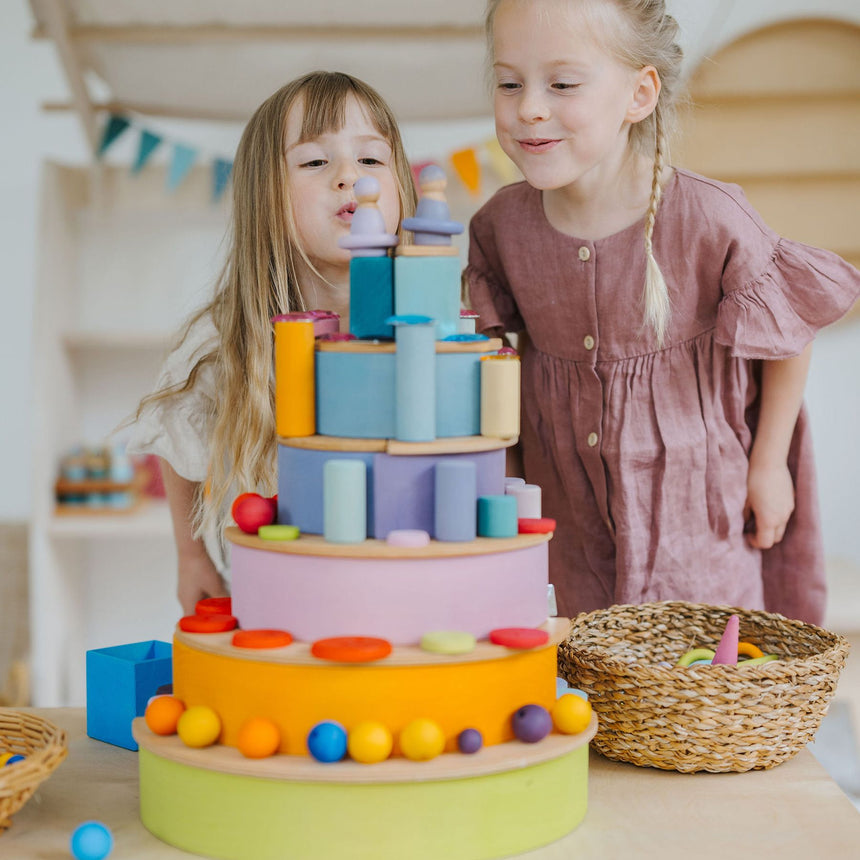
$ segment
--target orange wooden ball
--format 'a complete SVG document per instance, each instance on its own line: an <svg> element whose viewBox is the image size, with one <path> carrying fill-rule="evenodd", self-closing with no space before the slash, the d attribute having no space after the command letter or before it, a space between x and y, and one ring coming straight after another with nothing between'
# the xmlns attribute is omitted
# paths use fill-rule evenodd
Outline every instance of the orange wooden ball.
<svg viewBox="0 0 860 860"><path fill-rule="evenodd" d="M238 732L237 745L239 750L245 757L256 759L268 757L276 753L280 745L281 738L279 729L271 720L261 717L252 717L243 724Z"/></svg>
<svg viewBox="0 0 860 860"><path fill-rule="evenodd" d="M144 717L147 725L153 733L166 736L176 734L178 721L185 709L184 703L174 696L164 695L154 698L147 706Z"/></svg>

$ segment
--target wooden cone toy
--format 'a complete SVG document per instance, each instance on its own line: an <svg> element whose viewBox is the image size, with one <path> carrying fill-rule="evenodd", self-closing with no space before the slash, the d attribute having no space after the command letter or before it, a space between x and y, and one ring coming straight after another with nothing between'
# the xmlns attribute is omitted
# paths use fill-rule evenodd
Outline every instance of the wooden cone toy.
<svg viewBox="0 0 860 860"><path fill-rule="evenodd" d="M733 614L729 618L714 656L712 660L712 665L722 664L727 665L737 665L738 655L739 629L739 619L737 615Z"/></svg>

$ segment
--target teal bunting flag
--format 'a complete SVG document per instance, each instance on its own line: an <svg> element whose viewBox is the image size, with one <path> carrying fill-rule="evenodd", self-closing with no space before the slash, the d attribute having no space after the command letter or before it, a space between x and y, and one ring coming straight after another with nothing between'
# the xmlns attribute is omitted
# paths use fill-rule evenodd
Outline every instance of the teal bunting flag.
<svg viewBox="0 0 860 860"><path fill-rule="evenodd" d="M175 144L167 178L167 186L170 191L174 191L182 182L190 170L198 154L197 150L181 144Z"/></svg>
<svg viewBox="0 0 860 860"><path fill-rule="evenodd" d="M213 187L213 202L217 202L224 192L229 180L233 165L232 161L227 160L220 158L214 158L212 169Z"/></svg>
<svg viewBox="0 0 860 860"><path fill-rule="evenodd" d="M122 116L112 114L105 125L97 153L97 157L101 158L112 144L130 127L130 121Z"/></svg>
<svg viewBox="0 0 860 860"><path fill-rule="evenodd" d="M145 129L141 129L138 150L135 162L132 168L132 173L137 174L141 171L153 153L162 142L163 138Z"/></svg>

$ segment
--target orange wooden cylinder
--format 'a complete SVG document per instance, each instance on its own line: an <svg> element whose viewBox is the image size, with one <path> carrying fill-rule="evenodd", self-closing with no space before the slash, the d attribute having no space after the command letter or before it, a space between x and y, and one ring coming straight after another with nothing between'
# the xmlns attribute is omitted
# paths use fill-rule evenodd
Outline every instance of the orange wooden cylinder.
<svg viewBox="0 0 860 860"><path fill-rule="evenodd" d="M315 422L315 349L314 326L312 320L279 320L274 323L275 337L275 393L276 433L283 437L297 437L314 435L316 431Z"/></svg>
<svg viewBox="0 0 860 860"><path fill-rule="evenodd" d="M323 720L339 720L348 730L362 720L379 720L397 737L402 729L417 716L437 721L446 736L446 750L455 751L457 734L468 726L480 730L488 747L514 738L509 717L520 707L534 702L550 710L555 700L556 646L504 654L497 659L462 662L452 658L430 665L386 665L385 661L360 665L332 663L293 664L231 655L229 647L223 654L195 649L174 638L174 694L188 706L207 705L217 712L222 722L221 743L236 747L239 727L250 717L267 717L281 729L281 753L307 755L306 738L312 726Z"/></svg>

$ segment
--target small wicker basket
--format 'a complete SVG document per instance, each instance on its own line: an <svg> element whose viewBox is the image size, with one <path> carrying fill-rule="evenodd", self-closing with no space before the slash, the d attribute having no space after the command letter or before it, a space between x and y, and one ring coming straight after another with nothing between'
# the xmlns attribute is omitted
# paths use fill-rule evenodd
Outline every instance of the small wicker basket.
<svg viewBox="0 0 860 860"><path fill-rule="evenodd" d="M681 602L662 602L637 605L622 605L579 615L573 621L568 639L559 646L559 674L571 684L587 692L600 725L591 745L607 758L669 770L723 772L770 768L793 756L813 739L833 695L850 646L845 638L818 627L770 613ZM695 647L716 648L731 613L739 615L740 638L781 659L753 666L710 666L674 667L681 655ZM672 667L656 665L667 660Z"/></svg>
<svg viewBox="0 0 860 860"><path fill-rule="evenodd" d="M36 715L0 707L0 752L11 752L25 756L25 760L0 769L0 835L11 825L13 816L25 803L40 785L63 760L67 753L67 734L48 721Z"/></svg>

